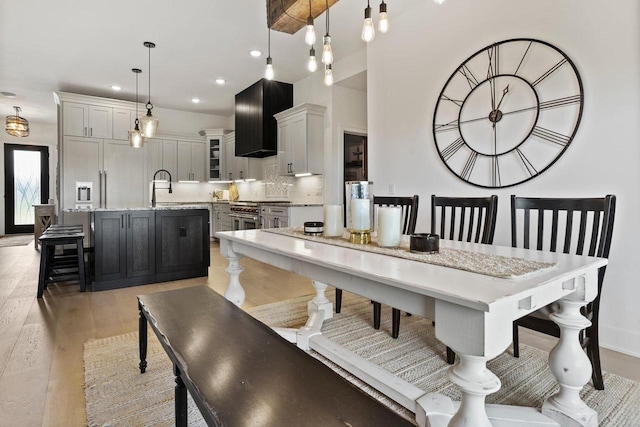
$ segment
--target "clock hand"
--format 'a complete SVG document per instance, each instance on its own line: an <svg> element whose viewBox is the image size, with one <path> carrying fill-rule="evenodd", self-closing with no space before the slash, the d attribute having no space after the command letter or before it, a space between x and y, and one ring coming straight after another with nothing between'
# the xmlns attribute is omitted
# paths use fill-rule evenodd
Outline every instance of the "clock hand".
<svg viewBox="0 0 640 427"><path fill-rule="evenodd" d="M533 110L534 110L540 107L537 106L531 106L533 107L529 107L507 112L502 113L503 117L507 115ZM486 116L482 116L484 117L479 117L458 122L460 123L458 124L464 124L483 120L487 120L489 118Z"/></svg>
<svg viewBox="0 0 640 427"><path fill-rule="evenodd" d="M503 91L502 97L501 98L497 106L494 110L499 110L499 108L505 96L509 91L509 85L507 85Z"/></svg>

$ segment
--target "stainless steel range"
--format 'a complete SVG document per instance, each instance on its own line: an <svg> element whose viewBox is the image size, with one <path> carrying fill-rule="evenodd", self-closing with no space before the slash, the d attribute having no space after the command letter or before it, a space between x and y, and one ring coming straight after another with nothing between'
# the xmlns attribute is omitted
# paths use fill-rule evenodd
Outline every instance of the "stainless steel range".
<svg viewBox="0 0 640 427"><path fill-rule="evenodd" d="M258 203L254 202L233 202L229 204L231 213L229 215L232 221L232 230L239 230L260 229L260 213Z"/></svg>

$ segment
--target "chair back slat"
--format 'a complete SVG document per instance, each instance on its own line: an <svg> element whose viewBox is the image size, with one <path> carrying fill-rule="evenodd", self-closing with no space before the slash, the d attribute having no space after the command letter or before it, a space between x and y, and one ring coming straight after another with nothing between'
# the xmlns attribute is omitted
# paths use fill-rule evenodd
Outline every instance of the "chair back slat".
<svg viewBox="0 0 640 427"><path fill-rule="evenodd" d="M587 223L587 211L581 211L580 216L579 234L576 252L579 255L583 255L584 251L585 243L585 239Z"/></svg>
<svg viewBox="0 0 640 427"><path fill-rule="evenodd" d="M492 244L495 232L495 221L497 209L497 195L484 198L465 198L443 197L432 195L431 202L431 233L438 233L441 237L453 240Z"/></svg>
<svg viewBox="0 0 640 427"><path fill-rule="evenodd" d="M397 206L401 207L402 213L402 230L403 234L414 234L417 221L417 217L419 200L419 195L405 197L399 196L374 196L374 206Z"/></svg>
<svg viewBox="0 0 640 427"><path fill-rule="evenodd" d="M568 253L570 252L571 242L571 237L573 229L573 218L574 214L573 210L569 209L568 208L567 213L565 231L565 236L563 252Z"/></svg>
<svg viewBox="0 0 640 427"><path fill-rule="evenodd" d="M552 224L551 226L552 228L550 240L550 249L552 252L556 252L557 248L558 225L559 219L559 212L557 209L553 209L552 212Z"/></svg>
<svg viewBox="0 0 640 427"><path fill-rule="evenodd" d="M544 226L544 213L541 209L538 212L537 243L537 249L542 251L543 247L543 240L544 232L543 234Z"/></svg>
<svg viewBox="0 0 640 427"><path fill-rule="evenodd" d="M600 226L600 211L594 212L594 217L592 223L592 227L590 245L588 255L590 256L594 256L596 252L597 244L599 240L598 237L598 229Z"/></svg>

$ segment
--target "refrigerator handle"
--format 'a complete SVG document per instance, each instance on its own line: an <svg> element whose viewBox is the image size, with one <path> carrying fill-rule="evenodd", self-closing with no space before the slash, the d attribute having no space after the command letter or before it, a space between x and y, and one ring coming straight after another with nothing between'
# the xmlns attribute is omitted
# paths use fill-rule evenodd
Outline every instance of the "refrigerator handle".
<svg viewBox="0 0 640 427"><path fill-rule="evenodd" d="M102 208L102 172L103 171L99 170L99 206L97 207Z"/></svg>
<svg viewBox="0 0 640 427"><path fill-rule="evenodd" d="M107 170L105 170L104 173L104 208L106 208L108 207L107 196L107 185L108 181Z"/></svg>

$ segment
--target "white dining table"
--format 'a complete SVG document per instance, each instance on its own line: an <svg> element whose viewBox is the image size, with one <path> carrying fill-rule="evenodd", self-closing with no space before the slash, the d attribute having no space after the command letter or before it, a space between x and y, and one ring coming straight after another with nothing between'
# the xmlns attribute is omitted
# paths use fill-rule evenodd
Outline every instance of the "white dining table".
<svg viewBox="0 0 640 427"><path fill-rule="evenodd" d="M607 263L606 259L498 246L441 240L439 247L550 263L554 266L515 278L500 278L384 254L371 252L259 230L217 232L221 253L228 261L229 283L224 296L240 307L246 297L240 278L242 257L249 257L312 279L316 295L308 304L309 319L301 329L274 329L301 348L316 351L413 412L419 426L458 426L525 425L598 426L597 413L580 398L579 393L591 376L591 365L579 342L579 332L591 324L579 310L597 296L598 269ZM333 303L324 295L328 284L410 313L434 320L436 337L459 355L459 362L448 369L447 376L461 391L461 402L454 402L442 395L425 392L327 339L321 334L322 321L333 317ZM486 367L486 362L501 354L512 343L512 321L556 301L558 309L550 317L561 329L561 337L549 356L549 366L559 385L559 392L545 400L541 408L532 408L485 404L485 397L501 389L500 379Z"/></svg>

